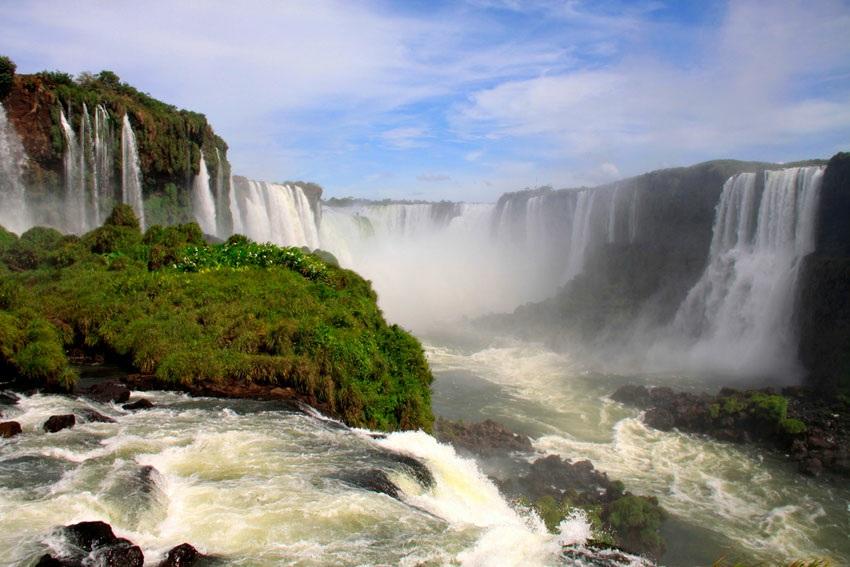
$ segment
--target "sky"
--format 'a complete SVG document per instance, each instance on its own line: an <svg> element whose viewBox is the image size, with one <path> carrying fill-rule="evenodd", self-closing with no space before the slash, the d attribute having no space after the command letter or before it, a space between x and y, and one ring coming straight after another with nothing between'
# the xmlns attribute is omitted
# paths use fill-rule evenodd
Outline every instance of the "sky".
<svg viewBox="0 0 850 567"><path fill-rule="evenodd" d="M850 147L850 1L598 1L553 0L357 1L76 1L33 2L0 0L0 52L14 59L21 73L56 69L74 74L111 69L124 81L170 104L204 113L229 146L234 173L270 181L301 179L321 183L327 196L470 201L495 201L502 192L543 185L570 187L603 183L656 169L720 158L774 161L823 158Z"/></svg>

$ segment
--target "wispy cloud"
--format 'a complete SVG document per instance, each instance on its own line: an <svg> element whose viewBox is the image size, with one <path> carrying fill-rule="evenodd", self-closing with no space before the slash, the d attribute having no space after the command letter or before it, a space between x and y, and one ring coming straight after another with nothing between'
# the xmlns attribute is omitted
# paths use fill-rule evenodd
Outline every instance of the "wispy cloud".
<svg viewBox="0 0 850 567"><path fill-rule="evenodd" d="M494 199L498 191L542 183L564 185L604 181L656 166L726 156L777 160L820 155L844 143L850 134L850 8L841 0L709 3L539 1L469 0L465 3L389 4L379 1L317 0L305 3L258 0L246 6L225 2L78 2L59 10L55 2L6 3L0 26L0 52L10 55L24 72L47 68L71 71L110 69L141 89L174 104L204 112L229 143L235 170L253 177L316 179L332 194L423 191L437 198ZM393 171L393 178L370 179L375 171ZM438 183L421 176L444 175L451 178ZM599 164L616 164L616 172Z"/></svg>
<svg viewBox="0 0 850 567"><path fill-rule="evenodd" d="M451 180L451 176L445 174L431 173L425 173L417 176L417 180L429 183L436 183L443 182Z"/></svg>

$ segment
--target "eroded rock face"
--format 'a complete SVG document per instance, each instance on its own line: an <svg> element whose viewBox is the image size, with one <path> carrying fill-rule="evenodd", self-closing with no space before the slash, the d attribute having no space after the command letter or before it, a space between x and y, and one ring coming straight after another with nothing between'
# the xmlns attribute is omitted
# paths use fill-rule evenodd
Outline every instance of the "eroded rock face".
<svg viewBox="0 0 850 567"><path fill-rule="evenodd" d="M50 417L43 425L43 429L48 432L54 433L64 429L73 427L76 423L76 417L72 414L67 414L63 415L55 415Z"/></svg>
<svg viewBox="0 0 850 567"><path fill-rule="evenodd" d="M9 421L0 423L0 437L5 438L9 438L13 437L22 433L22 429L19 423L14 421Z"/></svg>

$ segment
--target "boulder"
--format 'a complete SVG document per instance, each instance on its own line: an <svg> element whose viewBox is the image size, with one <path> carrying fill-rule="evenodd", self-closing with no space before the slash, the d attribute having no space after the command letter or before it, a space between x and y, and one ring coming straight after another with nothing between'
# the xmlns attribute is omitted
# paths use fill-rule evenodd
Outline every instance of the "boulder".
<svg viewBox="0 0 850 567"><path fill-rule="evenodd" d="M0 393L0 405L16 405L19 399L18 397L8 393Z"/></svg>
<svg viewBox="0 0 850 567"><path fill-rule="evenodd" d="M55 415L50 417L43 425L43 429L48 432L57 432L64 429L72 427L76 424L76 417L72 414L66 414L62 415Z"/></svg>
<svg viewBox="0 0 850 567"><path fill-rule="evenodd" d="M0 423L0 437L5 438L10 438L22 433L22 429L19 423L14 421L9 421Z"/></svg>
<svg viewBox="0 0 850 567"><path fill-rule="evenodd" d="M641 385L636 385L629 384L619 387L611 396L612 400L646 410L650 403L650 394L648 389Z"/></svg>
<svg viewBox="0 0 850 567"><path fill-rule="evenodd" d="M142 398L134 402L122 405L123 409L132 411L144 409L149 409L155 406L149 399Z"/></svg>
<svg viewBox="0 0 850 567"><path fill-rule="evenodd" d="M197 564L204 556L197 551L193 546L187 543L183 543L171 549L164 560L159 563L157 567L188 567Z"/></svg>
<svg viewBox="0 0 850 567"><path fill-rule="evenodd" d="M669 431L675 426L675 420L672 414L665 409L654 407L646 411L644 419L646 424L654 428L664 431Z"/></svg>
<svg viewBox="0 0 850 567"><path fill-rule="evenodd" d="M370 491L385 494L395 499L399 499L400 495L399 489L389 478L385 472L379 469L371 469L364 472L360 472L349 475L346 479L349 484Z"/></svg>
<svg viewBox="0 0 850 567"><path fill-rule="evenodd" d="M81 394L88 398L101 403L123 403L128 401L130 397L130 391L128 387L122 383L117 381L107 381L93 385Z"/></svg>
<svg viewBox="0 0 850 567"><path fill-rule="evenodd" d="M80 411L81 417L87 422L115 423L115 420L112 418L104 415L94 410L89 409L85 409Z"/></svg>
<svg viewBox="0 0 850 567"><path fill-rule="evenodd" d="M86 564L92 563L101 567L142 567L144 563L144 557L140 548L128 540L115 535L110 525L100 521L91 521L65 526L62 530L64 537L77 549L85 555L81 557L64 558L58 559L46 556L39 560L48 562L38 564L43 566L60 565L82 565L84 558Z"/></svg>

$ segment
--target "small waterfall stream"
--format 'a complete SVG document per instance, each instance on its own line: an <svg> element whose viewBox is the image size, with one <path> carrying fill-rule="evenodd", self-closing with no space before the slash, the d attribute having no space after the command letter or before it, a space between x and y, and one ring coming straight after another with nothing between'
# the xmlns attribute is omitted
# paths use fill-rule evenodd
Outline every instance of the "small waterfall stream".
<svg viewBox="0 0 850 567"><path fill-rule="evenodd" d="M210 187L210 176L203 153L201 152L199 167L199 173L194 177L192 188L192 203L194 216L204 233L210 235L217 235L216 202Z"/></svg>
<svg viewBox="0 0 850 567"><path fill-rule="evenodd" d="M145 219L142 189L141 169L139 163L139 158L135 135L132 128L128 115L124 114L122 123L121 144L122 158L121 162L122 174L122 202L131 206L138 217L143 228L146 226Z"/></svg>

